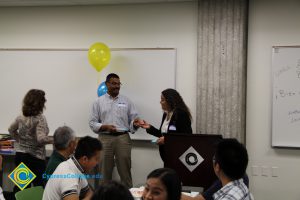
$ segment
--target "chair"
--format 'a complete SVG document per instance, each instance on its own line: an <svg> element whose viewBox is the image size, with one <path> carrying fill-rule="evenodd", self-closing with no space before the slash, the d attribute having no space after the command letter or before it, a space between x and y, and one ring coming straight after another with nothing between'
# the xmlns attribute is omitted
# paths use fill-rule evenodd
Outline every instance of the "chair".
<svg viewBox="0 0 300 200"><path fill-rule="evenodd" d="M35 186L37 187L33 187L25 189L16 193L15 196L16 200L42 200L43 196L43 194L44 190L42 186Z"/></svg>

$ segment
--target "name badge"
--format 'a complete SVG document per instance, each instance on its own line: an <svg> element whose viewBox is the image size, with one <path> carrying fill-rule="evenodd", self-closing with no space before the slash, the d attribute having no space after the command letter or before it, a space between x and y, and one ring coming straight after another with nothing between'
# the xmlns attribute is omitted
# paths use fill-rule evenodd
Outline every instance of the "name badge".
<svg viewBox="0 0 300 200"><path fill-rule="evenodd" d="M126 107L128 106L124 103L118 103L118 107Z"/></svg>
<svg viewBox="0 0 300 200"><path fill-rule="evenodd" d="M176 127L174 125L170 125L169 128L169 130L176 131Z"/></svg>

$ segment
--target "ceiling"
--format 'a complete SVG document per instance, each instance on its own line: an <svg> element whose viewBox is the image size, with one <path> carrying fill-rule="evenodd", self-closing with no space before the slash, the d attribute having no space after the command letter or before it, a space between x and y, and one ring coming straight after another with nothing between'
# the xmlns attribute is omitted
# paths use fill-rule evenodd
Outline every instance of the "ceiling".
<svg viewBox="0 0 300 200"><path fill-rule="evenodd" d="M0 0L0 7L22 6L67 6L88 5L104 5L119 4L123 4L144 3L158 3L175 2L194 1L192 0Z"/></svg>

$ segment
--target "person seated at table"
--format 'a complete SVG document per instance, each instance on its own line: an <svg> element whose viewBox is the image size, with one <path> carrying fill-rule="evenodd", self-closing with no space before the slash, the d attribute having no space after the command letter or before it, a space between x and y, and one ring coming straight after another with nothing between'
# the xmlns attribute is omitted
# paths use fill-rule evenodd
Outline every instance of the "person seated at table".
<svg viewBox="0 0 300 200"><path fill-rule="evenodd" d="M3 192L1 186L0 187L0 200L5 200L4 195L3 197ZM0 156L0 171L2 171L2 161L3 159L1 155ZM1 145L0 148L1 150Z"/></svg>
<svg viewBox="0 0 300 200"><path fill-rule="evenodd" d="M199 195L199 199L197 200L213 200L213 194L222 188L222 184L220 180L219 179L217 180L206 190L201 194ZM246 185L248 189L249 187L249 178L247 174L246 173L243 177L243 181L245 185Z"/></svg>
<svg viewBox="0 0 300 200"><path fill-rule="evenodd" d="M71 128L67 126L62 126L64 127L60 127L55 130L53 138L54 138L54 149L52 154L48 162L45 173L45 176L53 174L53 173L57 167L60 163L66 160L74 153L76 146L76 140L74 132ZM48 179L44 179L46 186L47 180Z"/></svg>
<svg viewBox="0 0 300 200"><path fill-rule="evenodd" d="M45 188L43 195L43 200L52 200L56 199L67 200L90 199L92 197L93 193L87 181L90 175L89 173L100 161L101 152L103 147L101 142L97 139L89 136L85 136L79 140L76 148L74 156L63 162L59 164L48 181Z"/></svg>
<svg viewBox="0 0 300 200"><path fill-rule="evenodd" d="M122 184L116 181L112 180L108 180L101 183L96 191L90 200L134 200L134 199L127 187L126 187Z"/></svg>
<svg viewBox="0 0 300 200"><path fill-rule="evenodd" d="M182 195L182 200L203 200L209 198L212 194L214 200L221 200L225 199L236 200L253 200L253 197L248 188L244 182L247 181L246 169L248 164L248 156L246 148L240 143L235 139L223 139L218 145L215 155L213 159L213 166L215 173L219 179L222 187L217 191L213 195L213 190L217 188L218 183L215 183L211 189L208 196L199 195L195 197L189 197L185 195Z"/></svg>
<svg viewBox="0 0 300 200"><path fill-rule="evenodd" d="M144 191L142 196L144 200L180 200L181 196L181 189L182 191L181 183L180 179L176 172L172 169L166 168L158 168L160 169L156 169L150 173L147 177L147 179Z"/></svg>
<svg viewBox="0 0 300 200"><path fill-rule="evenodd" d="M0 155L0 171L2 171L2 165L3 159L2 155ZM0 144L0 148L1 150L1 146Z"/></svg>

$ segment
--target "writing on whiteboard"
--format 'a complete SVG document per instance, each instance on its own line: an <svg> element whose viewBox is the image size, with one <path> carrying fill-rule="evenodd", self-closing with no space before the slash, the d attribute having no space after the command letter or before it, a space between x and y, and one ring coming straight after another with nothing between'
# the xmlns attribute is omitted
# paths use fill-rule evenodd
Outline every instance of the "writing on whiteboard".
<svg viewBox="0 0 300 200"><path fill-rule="evenodd" d="M276 99L283 98L293 97L294 96L298 94L299 95L300 95L300 91L297 92L295 91L281 89L277 91L275 95Z"/></svg>
<svg viewBox="0 0 300 200"><path fill-rule="evenodd" d="M299 122L300 120L300 110L296 109L294 110L292 110L288 112L288 116L290 117L290 123L292 123Z"/></svg>
<svg viewBox="0 0 300 200"><path fill-rule="evenodd" d="M289 110L288 115L295 115L300 114L300 110L296 110L298 109L290 111Z"/></svg>
<svg viewBox="0 0 300 200"><path fill-rule="evenodd" d="M300 121L300 117L296 118L292 118L291 120L291 123L299 122Z"/></svg>
<svg viewBox="0 0 300 200"><path fill-rule="evenodd" d="M300 78L300 59L298 59L297 62L296 69L297 77Z"/></svg>
<svg viewBox="0 0 300 200"><path fill-rule="evenodd" d="M276 77L278 77L284 73L290 71L288 70L293 69L289 66L284 66L286 67L283 67L280 69L275 73ZM300 67L300 65L298 66ZM298 69L300 70L300 68Z"/></svg>
<svg viewBox="0 0 300 200"><path fill-rule="evenodd" d="M272 79L273 77L272 86L272 147L300 147L300 136L299 132L300 128L300 46L284 46L282 47L273 47L272 60Z"/></svg>

